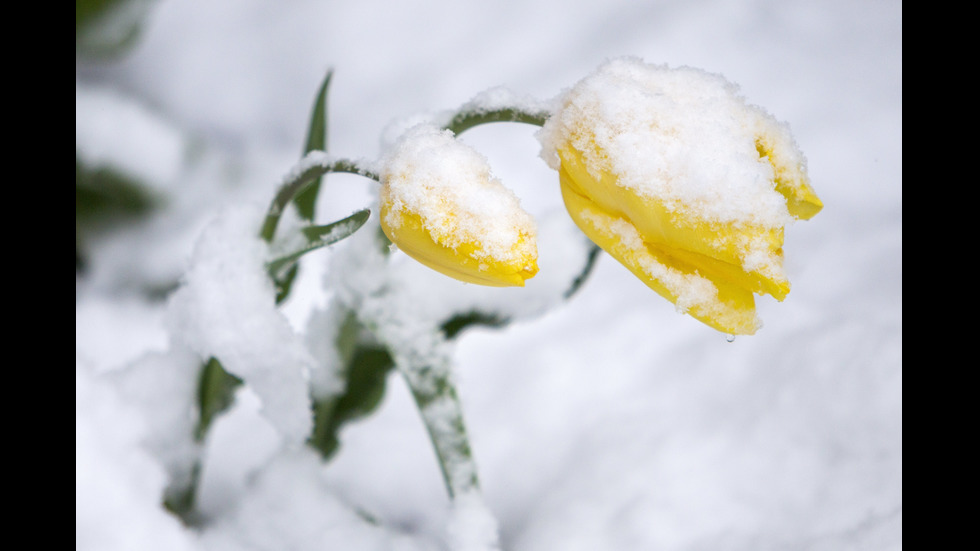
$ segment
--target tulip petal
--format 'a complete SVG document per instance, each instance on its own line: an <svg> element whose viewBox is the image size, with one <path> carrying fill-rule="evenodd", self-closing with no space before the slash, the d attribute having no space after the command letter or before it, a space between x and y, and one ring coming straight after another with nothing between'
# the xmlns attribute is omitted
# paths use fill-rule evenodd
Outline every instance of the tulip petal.
<svg viewBox="0 0 980 551"><path fill-rule="evenodd" d="M737 224L711 223L678 209L671 209L663 202L654 198L643 197L619 185L617 177L602 169L595 178L587 169L581 154L572 147L560 149L561 170L565 171L568 181L567 185L610 215L628 220L636 229L645 241L670 252L673 257L697 268L702 272L714 274L715 279L730 281L753 292L769 294L782 301L791 289L782 267L783 228L768 228L747 223Z"/></svg>
<svg viewBox="0 0 980 551"><path fill-rule="evenodd" d="M650 288L696 319L719 331L735 335L752 335L760 326L756 313L754 297L751 291L730 280L703 273L697 265L692 265L672 251L644 240L638 230L626 219L611 213L577 191L577 187L563 165L560 171L561 190L566 207L575 222L590 239L625 266Z"/></svg>
<svg viewBox="0 0 980 551"><path fill-rule="evenodd" d="M806 171L806 162L786 127L770 117L757 114L756 148L761 158L767 159L774 169L776 190L786 199L789 212L792 216L798 219L808 220L822 210L823 204L812 187Z"/></svg>
<svg viewBox="0 0 980 551"><path fill-rule="evenodd" d="M479 244L465 243L453 248L441 243L426 230L419 216L403 212L399 214L400 222L396 228L384 222L382 228L388 238L409 256L428 267L445 275L464 282L488 286L525 286L525 280L534 276L538 271L536 263L533 258L522 262L488 262L478 259L474 253L479 249ZM385 221L387 212L383 204L381 217Z"/></svg>
<svg viewBox="0 0 980 551"><path fill-rule="evenodd" d="M720 76L688 67L674 68L648 64L636 58L619 58L608 61L567 91L539 134L543 159L560 173L561 189L570 215L589 237L677 307L712 327L733 334L753 333L757 327L753 294L768 294L782 301L791 288L783 266L784 227L795 219L809 219L823 208L806 175L806 160L786 127L761 108L747 104L736 87Z"/></svg>
<svg viewBox="0 0 980 551"><path fill-rule="evenodd" d="M757 147L761 157L767 157L773 165L776 175L775 179L776 189L787 201L787 207L791 215L798 219L809 220L823 209L823 204L812 187L806 174L797 168L783 162L779 155L780 150L767 145L763 138L758 138Z"/></svg>
<svg viewBox="0 0 980 551"><path fill-rule="evenodd" d="M520 286L537 272L536 232L532 217L522 209L516 196L492 176L486 158L468 146L456 140L452 133L432 126L421 125L411 128L398 140L383 164L380 203L381 227L388 238L408 255L436 271L465 282L491 286Z"/></svg>

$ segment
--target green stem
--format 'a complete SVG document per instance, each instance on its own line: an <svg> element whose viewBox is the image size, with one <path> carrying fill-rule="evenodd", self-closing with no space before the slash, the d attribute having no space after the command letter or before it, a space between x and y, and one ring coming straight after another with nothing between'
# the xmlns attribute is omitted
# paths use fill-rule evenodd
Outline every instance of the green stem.
<svg viewBox="0 0 980 551"><path fill-rule="evenodd" d="M450 377L447 360L446 365L438 366L425 365L402 368L402 373L409 386L436 453L441 472L450 498L479 490L479 482L475 463L467 435L460 401Z"/></svg>
<svg viewBox="0 0 980 551"><path fill-rule="evenodd" d="M513 106L490 109L475 109L471 110L464 108L457 112L443 128L451 131L456 135L479 125L498 122L517 122L541 126L546 122L551 113L546 110L526 110L519 107Z"/></svg>
<svg viewBox="0 0 980 551"><path fill-rule="evenodd" d="M346 173L357 174L380 182L380 176L372 171L354 161L343 159L331 159L325 153L315 151L307 154L286 178L270 205L260 233L261 238L267 242L271 242L283 212L289 203L300 193L323 175L329 173Z"/></svg>
<svg viewBox="0 0 980 551"><path fill-rule="evenodd" d="M310 186L314 184L324 175L330 173L348 173L357 174L380 182L380 175L355 161L344 159L332 159L321 151L310 151L286 178L273 199L270 205L260 233L261 238L267 242L271 242L282 215L289 203L294 200ZM490 109L480 108L476 109L462 108L443 126L457 135L476 126L498 122L517 122L542 126L551 114L546 110L528 110L520 107L513 106Z"/></svg>

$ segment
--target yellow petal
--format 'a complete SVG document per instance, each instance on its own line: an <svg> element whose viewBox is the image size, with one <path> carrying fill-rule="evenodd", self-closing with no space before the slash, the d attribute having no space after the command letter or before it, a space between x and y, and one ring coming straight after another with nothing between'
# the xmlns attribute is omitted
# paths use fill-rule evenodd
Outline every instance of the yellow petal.
<svg viewBox="0 0 980 551"><path fill-rule="evenodd" d="M525 280L534 276L538 270L536 258L529 253L520 259L508 262L490 261L478 258L480 243L465 243L453 248L438 242L424 226L419 216L403 212L398 214L399 222L396 228L386 222L389 218L389 208L383 201L381 209L382 228L387 237L409 256L430 268L455 279L465 282L488 286L525 286Z"/></svg>
<svg viewBox="0 0 980 551"><path fill-rule="evenodd" d="M781 301L790 290L789 282L781 268L783 236L783 228L768 228L747 223L737 224L712 223L678 209L669 209L665 203L655 198L643 197L619 184L615 175L602 169L596 178L587 169L581 153L570 147L560 149L561 169L567 176L565 184L577 193L595 203L596 207L610 215L628 220L636 229L645 241L667 251L675 258L697 268L702 272L712 274L716 279L729 281L753 292L769 294ZM750 256L763 259L748 270L743 268Z"/></svg>
<svg viewBox="0 0 980 551"><path fill-rule="evenodd" d="M609 212L587 197L577 192L577 187L563 166L559 171L563 198L567 209L574 221L590 239L625 266L649 287L696 319L717 330L734 335L747 335L755 333L759 326L752 292L730 280L710 274L704 274L698 266L692 265L669 250L644 240L638 230L626 219Z"/></svg>
<svg viewBox="0 0 980 551"><path fill-rule="evenodd" d="M776 189L787 201L787 207L791 215L798 219L808 220L822 210L823 204L812 187L806 171L805 160L786 128L771 118L760 115L757 121L756 149L761 157L767 159L774 168Z"/></svg>
<svg viewBox="0 0 980 551"><path fill-rule="evenodd" d="M486 158L456 139L451 132L427 125L420 125L408 130L393 147L383 163L380 214L382 229L391 241L408 255L436 271L465 282L491 286L521 286L538 271L537 263L536 232L533 219L521 208L517 197L492 176Z"/></svg>
<svg viewBox="0 0 980 551"><path fill-rule="evenodd" d="M795 218L812 218L822 207L806 176L806 161L786 127L760 108L746 104L736 86L717 75L686 67L676 69L647 64L636 58L621 58L608 61L565 93L556 112L547 121L540 134L543 159L560 173L561 188L569 212L583 231L652 288L701 321L717 329L734 334L752 333L757 326L753 294L769 294L781 301L791 289L783 267L784 227Z"/></svg>

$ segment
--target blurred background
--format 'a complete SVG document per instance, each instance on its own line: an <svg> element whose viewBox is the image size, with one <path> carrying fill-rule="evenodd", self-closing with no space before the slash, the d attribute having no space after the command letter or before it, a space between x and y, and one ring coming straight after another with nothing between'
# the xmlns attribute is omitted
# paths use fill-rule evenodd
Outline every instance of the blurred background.
<svg viewBox="0 0 980 551"><path fill-rule="evenodd" d="M169 345L163 314L203 225L223 207L244 202L265 206L302 151L314 95L327 70L334 69L329 99L329 152L340 156L374 159L392 122L422 113L455 108L487 88L500 86L541 99L553 98L611 57L631 54L652 63L695 66L736 82L746 98L788 124L808 160L809 174L826 208L816 217L786 230L786 267L794 288L785 302L757 300L765 326L757 335L727 342L724 336L683 315L606 256L576 297L545 315L497 330L474 330L460 339L456 355L459 384L486 496L506 549L900 549L902 532L902 2L885 0L503 1L107 0L76 3L76 370L94 378ZM448 503L427 438L406 389L395 379L377 414L345 429L337 458L313 470L323 493L341 504L328 523L340 530L320 538L356 548L438 549ZM302 530L285 519L306 519L287 505L273 505L250 482L275 453L275 436L256 425L255 405L243 400L211 434L201 505L223 521L203 535L189 532L152 507L152 491L118 499L134 522L87 516L75 530L115 527L145 541L178 541L189 548L279 548L262 542ZM496 175L540 218L562 213L556 174L539 158L534 126L491 125L470 131L463 138L488 157ZM283 308L298 330L331 293L319 283L330 249L306 256L296 291ZM317 209L323 223L369 204L372 182L338 174L327 179ZM384 528L385 545L343 529L360 523L353 510L369 511ZM242 502L270 522L259 535ZM76 508L109 498L76 492ZM93 414L76 404L78 420Z"/></svg>

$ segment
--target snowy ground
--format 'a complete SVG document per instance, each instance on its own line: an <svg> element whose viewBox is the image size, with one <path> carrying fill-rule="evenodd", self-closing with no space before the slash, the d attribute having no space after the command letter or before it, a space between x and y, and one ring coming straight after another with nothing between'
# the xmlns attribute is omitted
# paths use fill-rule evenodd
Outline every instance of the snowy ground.
<svg viewBox="0 0 980 551"><path fill-rule="evenodd" d="M404 384L393 374L383 405L374 416L346 427L336 459L320 465L311 451L284 451L274 425L257 413L257 395L245 393L209 435L200 501L211 522L197 532L185 528L158 505L165 478L160 458L180 451L146 437L157 428L187 423L154 415L153 397L187 395L190 389L129 373L166 353L173 366L194 365L194 358L175 361L164 301L145 290L167 288L183 274L203 225L225 207L246 203L264 207L300 152L314 92L328 67L335 70L330 99L330 151L339 155L374 158L388 123L416 113L455 107L498 84L540 98L551 98L612 56L635 55L647 61L704 68L739 84L746 98L789 124L808 161L812 183L826 206L815 218L787 229L786 266L794 288L785 302L758 299L764 329L733 341L685 316L606 256L578 296L543 315L496 330L474 330L461 338L453 358L486 501L506 550L889 550L902 548L902 7L899 1L683 1L581 0L282 2L172 0L153 4L141 39L130 55L113 63L76 63L76 146L87 159L107 159L140 176L169 202L147 222L90 241L88 271L76 280L76 541L78 549L443 549L454 530L475 530L472 519L452 515L429 441ZM537 217L562 214L557 177L539 158L532 126L502 125L471 130L464 139L489 157L495 173ZM326 298L320 275L335 253L330 249L306 256L302 280L283 310L297 332ZM352 176L330 176L317 218L331 221L367 205L370 182Z"/></svg>

